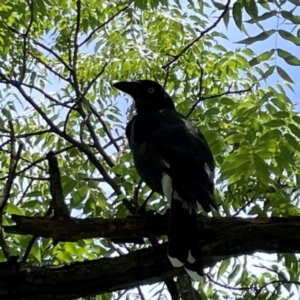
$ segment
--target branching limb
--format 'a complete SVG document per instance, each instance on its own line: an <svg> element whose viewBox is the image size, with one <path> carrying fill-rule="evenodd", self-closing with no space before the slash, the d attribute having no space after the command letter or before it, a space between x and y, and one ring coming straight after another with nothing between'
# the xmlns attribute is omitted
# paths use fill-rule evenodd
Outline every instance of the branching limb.
<svg viewBox="0 0 300 300"><path fill-rule="evenodd" d="M70 214L67 206L64 199L62 187L61 183L60 172L58 166L58 162L56 157L55 156L54 151L53 153L52 151L48 153L47 158L49 164L50 184L50 191L52 198L51 205L53 208L55 217L61 217L65 218L70 216Z"/></svg>
<svg viewBox="0 0 300 300"><path fill-rule="evenodd" d="M200 102L211 99L215 98L219 98L225 95L234 94L240 94L244 93L249 92L251 91L254 85L254 83L252 86L246 89L244 89L236 91L232 91L230 85L229 88L225 92L208 96L204 97L203 97L200 95L199 94L198 100L194 103L192 107L186 116L187 117L189 117Z"/></svg>

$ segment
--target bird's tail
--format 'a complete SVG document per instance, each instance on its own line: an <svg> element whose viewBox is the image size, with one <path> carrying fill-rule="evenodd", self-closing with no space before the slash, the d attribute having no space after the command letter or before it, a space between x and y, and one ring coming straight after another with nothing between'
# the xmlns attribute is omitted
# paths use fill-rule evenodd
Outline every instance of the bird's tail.
<svg viewBox="0 0 300 300"><path fill-rule="evenodd" d="M170 205L170 222L168 238L169 239L168 250L168 256L173 266L178 267L184 266L188 274L196 281L200 281L203 275L203 268L202 251L199 243L197 219L197 209L192 207L187 207L180 197L173 193Z"/></svg>

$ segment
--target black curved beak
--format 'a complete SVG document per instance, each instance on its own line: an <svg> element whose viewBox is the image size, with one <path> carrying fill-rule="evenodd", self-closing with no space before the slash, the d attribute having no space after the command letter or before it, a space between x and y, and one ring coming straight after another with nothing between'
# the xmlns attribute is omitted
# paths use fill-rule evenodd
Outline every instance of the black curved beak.
<svg viewBox="0 0 300 300"><path fill-rule="evenodd" d="M113 84L113 86L121 91L130 95L134 98L138 98L140 94L141 83L136 81L129 82L127 81L121 81Z"/></svg>

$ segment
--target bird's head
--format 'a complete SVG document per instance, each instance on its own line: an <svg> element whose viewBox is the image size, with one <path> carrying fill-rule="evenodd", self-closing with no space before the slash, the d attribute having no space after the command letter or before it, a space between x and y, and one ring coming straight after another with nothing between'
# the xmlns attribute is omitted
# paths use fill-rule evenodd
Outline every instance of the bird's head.
<svg viewBox="0 0 300 300"><path fill-rule="evenodd" d="M113 84L114 87L128 94L134 98L135 104L137 112L145 111L154 110L168 109L175 110L174 104L171 98L168 94L160 84L154 81L148 80L140 80L136 81L129 82L125 81L118 82Z"/></svg>

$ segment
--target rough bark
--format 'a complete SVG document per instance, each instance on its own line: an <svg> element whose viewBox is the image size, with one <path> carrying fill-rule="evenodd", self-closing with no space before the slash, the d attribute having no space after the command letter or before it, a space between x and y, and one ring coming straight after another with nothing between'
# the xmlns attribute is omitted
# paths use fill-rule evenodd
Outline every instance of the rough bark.
<svg viewBox="0 0 300 300"><path fill-rule="evenodd" d="M123 256L112 258L103 258L93 261L79 262L63 266L36 267L15 263L0 263L0 299L71 299L129 288L140 285L153 283L171 278L184 272L183 268L175 269L170 265L166 255L166 245L162 244L155 247L136 251ZM213 265L217 262L226 258L261 251L268 253L281 252L300 252L300 217L280 218L256 218L252 219L232 218L209 218L199 217L199 233L204 255L204 263L205 267ZM76 241L83 238L100 237L152 237L165 234L167 230L167 217L158 215L151 217L132 217L122 220L114 219L110 220L96 219L71 219L31 218L20 216L13 217L17 225L10 227L6 227L6 231L21 234L28 234L53 238L57 240L63 240Z"/></svg>

